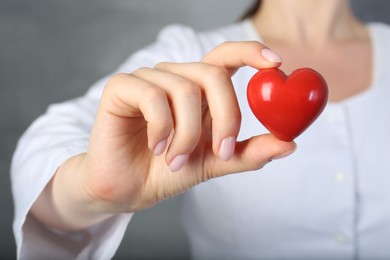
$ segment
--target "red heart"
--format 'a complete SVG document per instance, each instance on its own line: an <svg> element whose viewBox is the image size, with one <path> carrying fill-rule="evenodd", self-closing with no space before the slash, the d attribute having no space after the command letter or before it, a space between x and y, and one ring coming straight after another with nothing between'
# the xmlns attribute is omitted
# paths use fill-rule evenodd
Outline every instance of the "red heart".
<svg viewBox="0 0 390 260"><path fill-rule="evenodd" d="M276 68L263 69L256 73L248 83L247 96L250 107L257 118L274 136L283 141L292 141L311 125L324 109L328 98L328 90L326 82L322 76L317 72L308 68L303 68L296 70L287 78L284 72Z"/></svg>

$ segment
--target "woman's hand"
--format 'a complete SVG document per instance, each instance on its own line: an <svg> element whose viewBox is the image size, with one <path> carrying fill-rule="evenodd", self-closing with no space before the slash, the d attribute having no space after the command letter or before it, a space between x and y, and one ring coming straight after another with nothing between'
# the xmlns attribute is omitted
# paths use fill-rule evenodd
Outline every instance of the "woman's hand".
<svg viewBox="0 0 390 260"><path fill-rule="evenodd" d="M295 148L295 144L280 141L270 135L259 136L236 143L236 138L240 128L241 116L235 93L230 78L238 68L247 65L257 68L280 66L281 60L258 42L232 42L222 44L205 56L201 62L193 63L161 63L152 68L141 68L130 74L115 75L108 83L104 91L90 139L90 145L86 153L70 159L60 167L48 189L50 189L51 199L60 221L48 220L51 225L71 229L83 228L96 223L114 213L138 211L151 206L167 198L181 193L195 185L213 178L236 172L258 169L274 158L291 153Z"/></svg>

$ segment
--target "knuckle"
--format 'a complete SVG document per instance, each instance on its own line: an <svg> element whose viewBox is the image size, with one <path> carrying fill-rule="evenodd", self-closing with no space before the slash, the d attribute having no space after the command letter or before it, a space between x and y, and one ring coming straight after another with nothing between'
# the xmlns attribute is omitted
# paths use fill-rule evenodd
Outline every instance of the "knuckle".
<svg viewBox="0 0 390 260"><path fill-rule="evenodd" d="M206 57L214 54L215 53L225 49L225 48L229 48L229 46L233 43L230 41L226 41L224 42L223 42L219 44L213 49L208 53L207 52Z"/></svg>
<svg viewBox="0 0 390 260"><path fill-rule="evenodd" d="M131 73L131 75L138 76L144 75L146 73L150 72L151 68L145 67L141 67L137 69Z"/></svg>
<svg viewBox="0 0 390 260"><path fill-rule="evenodd" d="M110 97L114 95L119 87L125 84L126 81L130 78L128 74L123 73L119 73L110 77L107 81L105 86L103 90L103 97Z"/></svg>
<svg viewBox="0 0 390 260"><path fill-rule="evenodd" d="M218 45L204 56L202 60L202 61L207 63L215 57L215 55L216 55L221 52L224 52L227 47L228 49L230 45L231 47L232 42L230 41L227 41L223 42Z"/></svg>
<svg viewBox="0 0 390 260"><path fill-rule="evenodd" d="M182 97L185 98L190 97L199 98L200 100L201 96L201 91L199 87L196 84L186 80L183 80L180 84L180 88L177 89L177 94Z"/></svg>
<svg viewBox="0 0 390 260"><path fill-rule="evenodd" d="M158 102L162 99L166 100L166 93L161 88L155 87L149 87L144 90L143 97L144 101L151 104L154 104Z"/></svg>
<svg viewBox="0 0 390 260"><path fill-rule="evenodd" d="M207 81L212 81L221 80L225 80L223 81L229 80L230 82L230 76L228 72L225 68L217 66L213 66L211 65L207 68L207 72L205 75Z"/></svg>
<svg viewBox="0 0 390 260"><path fill-rule="evenodd" d="M169 62L161 62L157 63L154 67L154 68L163 70L167 68L171 63Z"/></svg>
<svg viewBox="0 0 390 260"><path fill-rule="evenodd" d="M128 77L128 74L124 73L118 73L114 75L109 79L114 80L122 80L127 77Z"/></svg>
<svg viewBox="0 0 390 260"><path fill-rule="evenodd" d="M226 41L222 43L217 46L217 48L222 49L227 48L233 44L233 42L231 41Z"/></svg>
<svg viewBox="0 0 390 260"><path fill-rule="evenodd" d="M123 81L127 78L128 78L128 74L123 73L119 73L110 77L107 82L106 87L111 88L114 86L119 85L117 84L122 84Z"/></svg>

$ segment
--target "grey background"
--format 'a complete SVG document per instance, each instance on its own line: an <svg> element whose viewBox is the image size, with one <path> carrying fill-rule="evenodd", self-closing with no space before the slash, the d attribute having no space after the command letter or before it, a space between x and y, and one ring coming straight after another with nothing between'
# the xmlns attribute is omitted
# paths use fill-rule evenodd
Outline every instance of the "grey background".
<svg viewBox="0 0 390 260"><path fill-rule="evenodd" d="M166 25L173 23L183 23L201 30L236 21L252 0L111 0L0 0L0 192L0 259L15 259L15 246L12 230L13 207L10 189L9 170L12 154L18 138L30 123L38 116L43 113L49 104L69 99L84 93L91 84L114 69L131 53L154 40L157 32ZM185 259L189 257L189 250L185 235L178 224L177 213L177 201L173 199L136 215L130 225L115 259L129 258L136 259ZM390 22L390 0L352 0L353 8L363 20Z"/></svg>

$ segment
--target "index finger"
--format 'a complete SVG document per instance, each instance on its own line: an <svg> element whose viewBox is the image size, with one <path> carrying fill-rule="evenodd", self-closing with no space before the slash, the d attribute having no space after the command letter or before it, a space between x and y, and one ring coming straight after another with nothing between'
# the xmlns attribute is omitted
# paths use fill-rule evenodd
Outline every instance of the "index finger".
<svg viewBox="0 0 390 260"><path fill-rule="evenodd" d="M257 69L266 68L279 67L282 63L282 58L277 54L259 42L257 41L247 41L243 42L226 42L219 45L212 50L203 57L202 62L226 68L232 76L236 72L238 68L245 66L250 66Z"/></svg>

